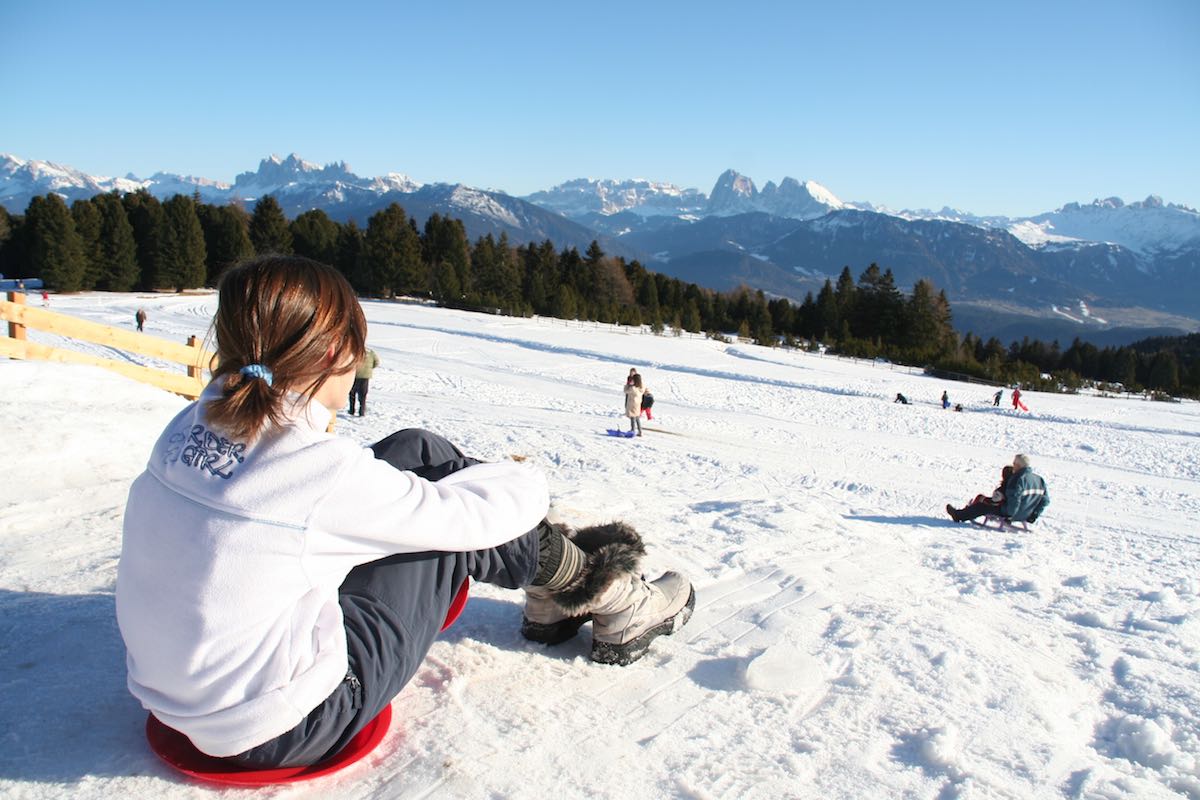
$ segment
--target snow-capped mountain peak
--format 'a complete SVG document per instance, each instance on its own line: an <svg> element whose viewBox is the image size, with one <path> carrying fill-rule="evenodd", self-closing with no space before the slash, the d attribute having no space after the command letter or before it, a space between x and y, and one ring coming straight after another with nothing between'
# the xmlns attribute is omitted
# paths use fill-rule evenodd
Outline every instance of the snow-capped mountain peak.
<svg viewBox="0 0 1200 800"><path fill-rule="evenodd" d="M1110 242L1140 253L1171 251L1184 247L1200 245L1200 212L1182 205L1164 203L1161 197L1150 195L1143 201L1126 204L1119 197L1110 197L1084 205L1076 202L1068 203L1057 210L1014 222L1018 223L1029 222L1060 237L1067 237L1092 242Z"/></svg>
<svg viewBox="0 0 1200 800"><path fill-rule="evenodd" d="M52 162L22 159L8 154L0 154L0 203L13 212L23 212L30 198L40 194L57 193L69 202L77 199L111 191L132 192L145 187L145 183L136 179L89 175L71 167Z"/></svg>
<svg viewBox="0 0 1200 800"><path fill-rule="evenodd" d="M610 215L628 211L644 217L655 216L674 216L698 212L704 208L707 198L695 189L685 189L670 183L656 182L641 178L623 180L580 178L562 183L548 190L537 192L522 199L572 218L580 218L590 214Z"/></svg>

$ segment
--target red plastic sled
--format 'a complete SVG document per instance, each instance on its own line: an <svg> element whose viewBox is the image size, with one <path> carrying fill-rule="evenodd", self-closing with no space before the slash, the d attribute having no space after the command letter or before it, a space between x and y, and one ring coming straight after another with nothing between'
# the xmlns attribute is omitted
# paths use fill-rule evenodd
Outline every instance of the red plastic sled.
<svg viewBox="0 0 1200 800"><path fill-rule="evenodd" d="M207 755L196 749L185 735L166 726L151 714L147 717L146 736L152 750L169 766L200 781L228 785L253 786L304 781L337 772L358 761L372 751L383 738L389 727L393 715L389 704L336 755L316 765L256 770L240 769L224 760Z"/></svg>
<svg viewBox="0 0 1200 800"><path fill-rule="evenodd" d="M389 704L370 722L336 755L316 765L254 770L239 768L222 759L207 755L198 750L185 735L168 727L151 714L146 718L146 737L152 751L169 766L178 771L204 782L227 785L254 786L305 781L337 772L353 764L371 752L381 741L390 727L393 712ZM461 585L450 605L441 630L449 628L461 614L469 597L469 578Z"/></svg>
<svg viewBox="0 0 1200 800"><path fill-rule="evenodd" d="M441 631L444 631L452 625L462 613L468 600L470 579L465 578L449 607Z"/></svg>

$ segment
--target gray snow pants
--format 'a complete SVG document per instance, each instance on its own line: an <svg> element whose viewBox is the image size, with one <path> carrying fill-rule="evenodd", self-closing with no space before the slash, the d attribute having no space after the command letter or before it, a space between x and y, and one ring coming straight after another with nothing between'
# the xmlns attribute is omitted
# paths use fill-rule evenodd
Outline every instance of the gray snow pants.
<svg viewBox="0 0 1200 800"><path fill-rule="evenodd" d="M315 764L339 751L396 696L416 672L440 630L455 594L466 578L514 589L530 584L538 570L539 536L536 528L494 549L466 552L429 552L395 555L352 569L338 591L345 622L349 663L347 678L294 729L230 759L245 767L264 768ZM446 439L424 430L410 428L393 434L371 446L377 458L433 481L479 461L465 456Z"/></svg>

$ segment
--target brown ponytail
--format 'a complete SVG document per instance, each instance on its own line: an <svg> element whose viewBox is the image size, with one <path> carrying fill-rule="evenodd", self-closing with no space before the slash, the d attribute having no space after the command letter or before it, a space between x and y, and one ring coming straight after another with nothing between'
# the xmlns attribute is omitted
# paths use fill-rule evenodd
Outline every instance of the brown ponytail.
<svg viewBox="0 0 1200 800"><path fill-rule="evenodd" d="M279 424L283 419L286 393L298 392L309 399L331 375L348 369L365 354L366 322L354 291L344 277L331 267L303 257L267 255L241 263L223 274L219 286L219 303L214 323L219 364L212 379L226 378L221 397L209 402L205 411L210 422L236 439L254 439L269 422ZM241 372L252 365L264 367L262 377ZM333 364L326 361L331 346L335 355Z"/></svg>

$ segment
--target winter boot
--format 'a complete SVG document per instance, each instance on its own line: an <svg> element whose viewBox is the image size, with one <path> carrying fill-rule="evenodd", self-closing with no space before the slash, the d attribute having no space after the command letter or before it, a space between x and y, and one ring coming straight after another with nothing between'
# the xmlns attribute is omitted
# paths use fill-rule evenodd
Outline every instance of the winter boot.
<svg viewBox="0 0 1200 800"><path fill-rule="evenodd" d="M955 522L959 522L963 521L962 517L960 516L960 512L951 505L947 503L945 509L948 514Z"/></svg>
<svg viewBox="0 0 1200 800"><path fill-rule="evenodd" d="M616 522L582 529L570 540L587 556L576 574L560 588L551 590L530 586L523 631L531 639L530 633L541 634L536 640L547 641L553 633L557 641L569 639L590 616L593 622L592 661L625 665L642 657L655 637L671 633L687 622L694 604L694 593L689 581L679 573L669 572L651 583L640 576L639 565L646 548L634 529L624 523Z"/></svg>
<svg viewBox="0 0 1200 800"><path fill-rule="evenodd" d="M591 619L590 613L570 615L563 611L552 599L553 592L565 583L561 578L570 577L579 569L579 563L560 565L553 576L547 575L540 576L551 585L532 585L525 587L526 597L521 629L523 635L526 639L549 645L559 644L572 638L581 626ZM547 540L547 534L556 533L567 541L572 541L572 533L569 527L560 523L550 523L545 520L538 526L543 548ZM569 574L565 576L557 576L558 570L566 570ZM562 556L552 557L550 561L558 561Z"/></svg>
<svg viewBox="0 0 1200 800"><path fill-rule="evenodd" d="M647 581L641 576L628 575L613 582L591 607L593 630L592 660L602 663L626 665L641 658L646 652L652 640L661 635L669 635L683 626L690 618L695 602L694 588L682 574L673 571L665 573L654 581Z"/></svg>

